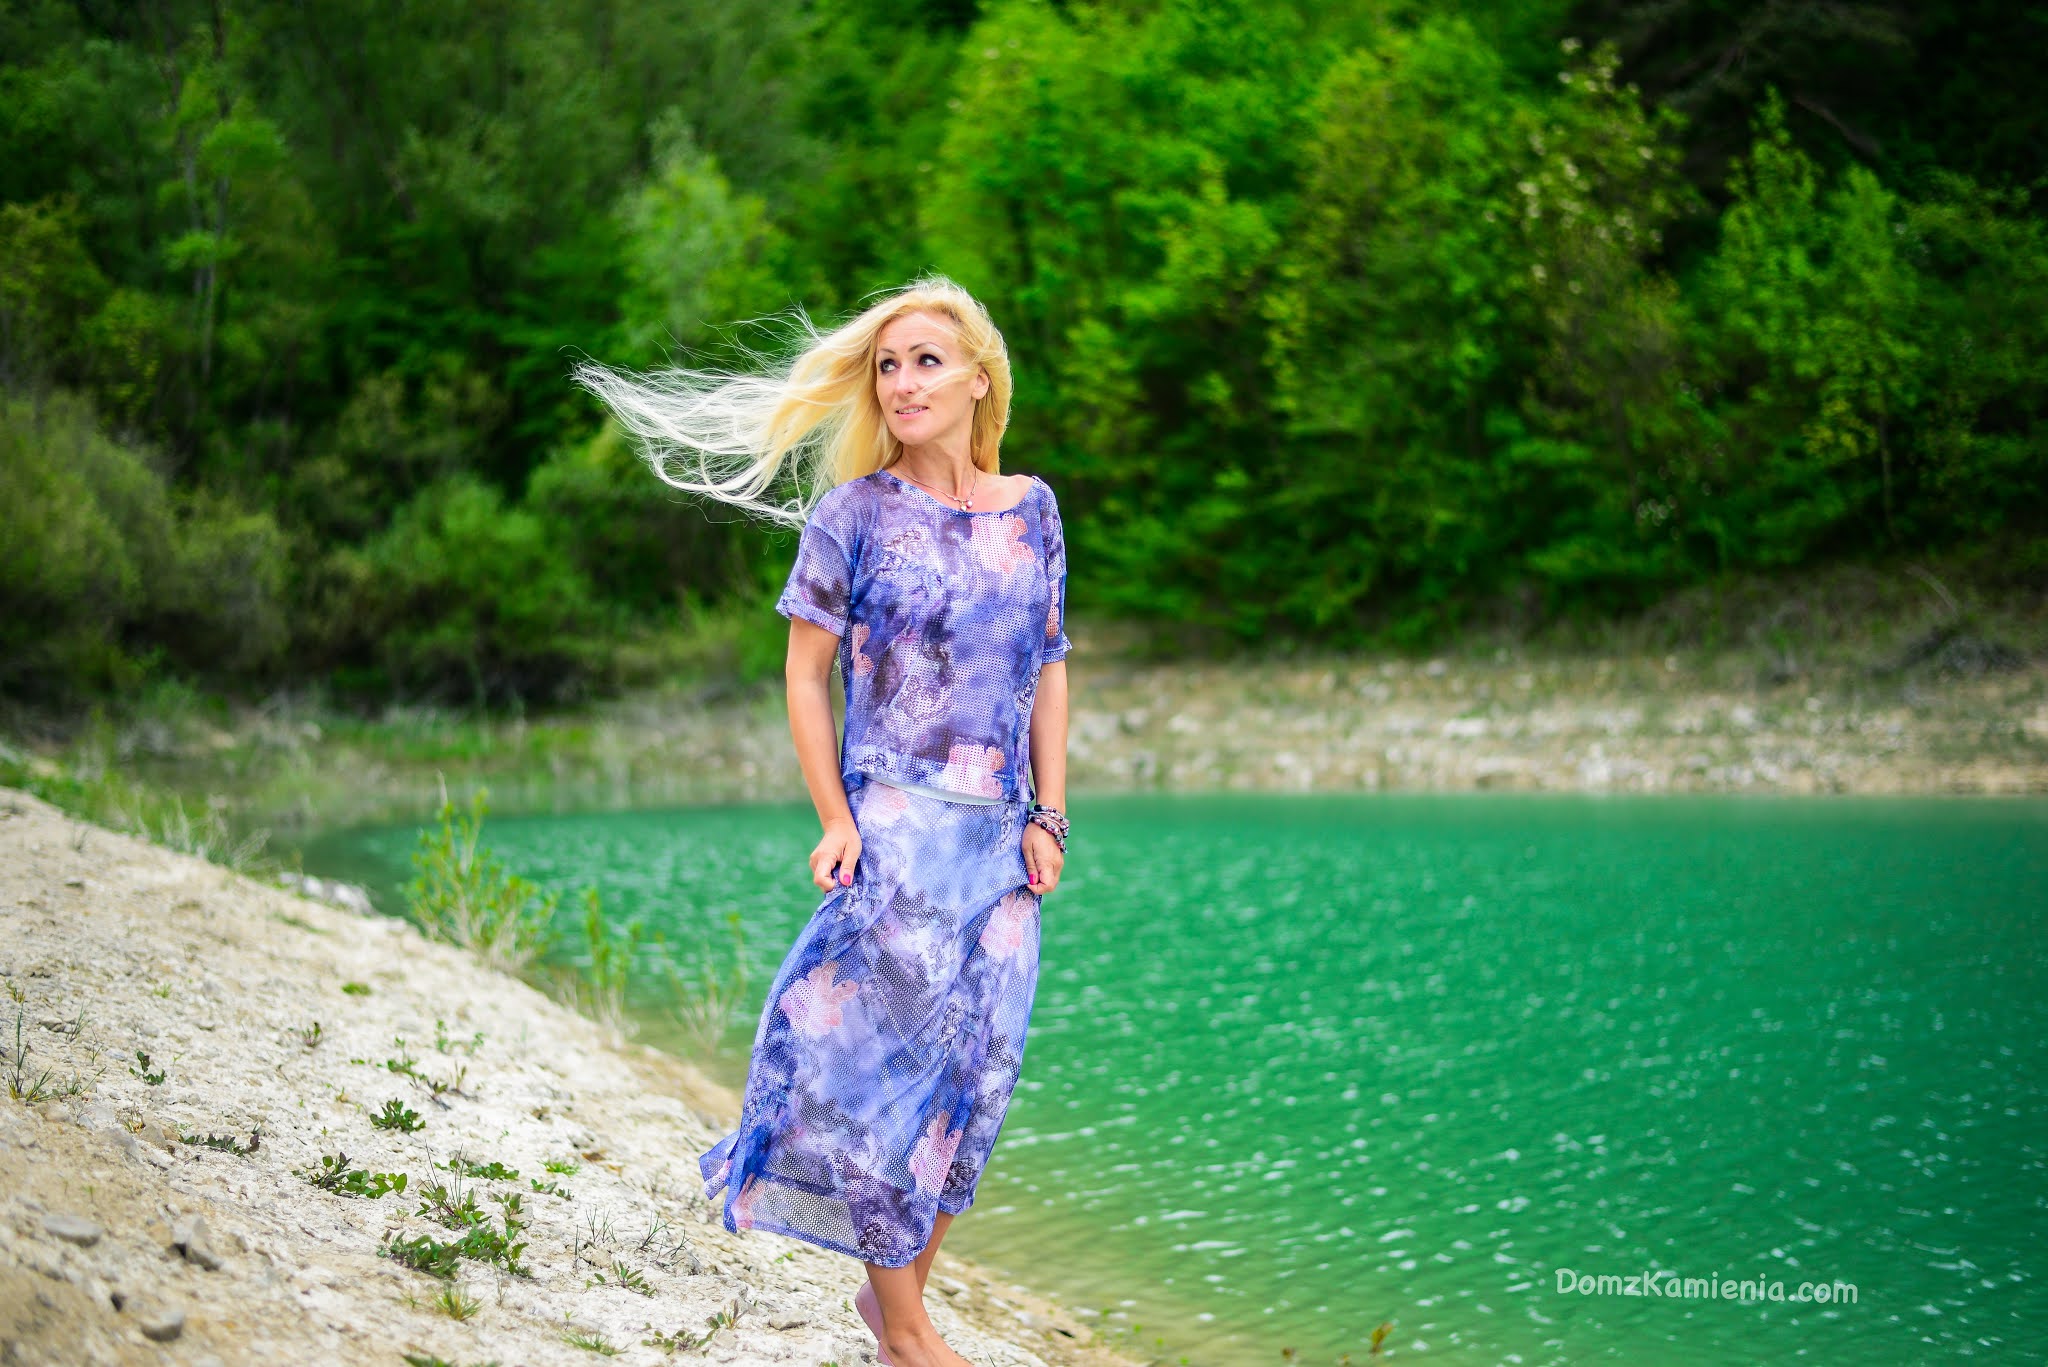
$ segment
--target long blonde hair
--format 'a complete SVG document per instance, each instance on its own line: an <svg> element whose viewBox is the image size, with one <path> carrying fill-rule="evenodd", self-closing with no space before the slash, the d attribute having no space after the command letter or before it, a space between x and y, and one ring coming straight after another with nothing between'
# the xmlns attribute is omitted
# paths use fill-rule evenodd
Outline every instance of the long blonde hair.
<svg viewBox="0 0 2048 1367"><path fill-rule="evenodd" d="M770 521L801 527L821 495L841 483L891 466L903 455L875 395L875 356L879 334L888 323L911 312L930 311L955 324L963 359L932 378L927 387L968 381L979 368L990 377L988 392L974 403L970 431L971 461L981 472L1000 475L1000 443L1008 421L1012 382L1006 344L983 306L958 284L941 275L924 275L888 294L829 332L821 332L799 306L783 318L794 338L793 359L770 361L763 374L733 374L679 368L636 375L585 360L572 368L573 381L597 396L632 436L654 473L674 488L718 499Z"/></svg>

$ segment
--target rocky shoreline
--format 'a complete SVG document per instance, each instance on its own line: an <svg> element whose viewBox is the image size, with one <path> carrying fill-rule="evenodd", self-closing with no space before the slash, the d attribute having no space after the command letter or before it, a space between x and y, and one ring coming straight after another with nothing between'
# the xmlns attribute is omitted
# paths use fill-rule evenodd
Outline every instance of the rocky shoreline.
<svg viewBox="0 0 2048 1367"><path fill-rule="evenodd" d="M686 1063L645 1048L612 1048L598 1026L397 920L351 913L79 820L17 790L0 788L0 1067L11 1095L0 1099L0 1362L24 1364L512 1363L665 1362L869 1364L874 1344L850 1306L859 1266L791 1239L725 1231L696 1179L694 1160L737 1111L735 1098ZM1122 1362L1067 1313L967 1263L942 1256L931 1294L934 1321L963 1354L986 1367L1113 1367Z"/></svg>
<svg viewBox="0 0 2048 1367"><path fill-rule="evenodd" d="M1794 678L1758 676L1747 658L1635 653L1537 657L1501 650L1429 659L1350 657L1243 664L1145 664L1115 657L1072 662L1068 785L1074 802L1117 793L1453 791L1841 794L2048 794L2048 649L1975 671L1926 667L1885 675L1853 662L1811 665ZM353 719L289 697L216 713L193 708L143 715L65 746L0 740L0 770L29 785L126 774L225 819L221 833L265 833L282 852L305 830L426 820L444 787L488 785L497 815L806 799L779 688L714 699L682 688L647 692L542 717L484 718L426 709Z"/></svg>
<svg viewBox="0 0 2048 1367"><path fill-rule="evenodd" d="M1679 792L1818 794L2048 794L2048 662L2019 658L1994 673L1882 678L1842 667L1776 683L1728 676L1674 654L1529 661L1502 650L1492 658L1360 661L1240 670L1198 667L1117 671L1093 682L1074 717L1070 747L1074 785L1089 790Z"/></svg>

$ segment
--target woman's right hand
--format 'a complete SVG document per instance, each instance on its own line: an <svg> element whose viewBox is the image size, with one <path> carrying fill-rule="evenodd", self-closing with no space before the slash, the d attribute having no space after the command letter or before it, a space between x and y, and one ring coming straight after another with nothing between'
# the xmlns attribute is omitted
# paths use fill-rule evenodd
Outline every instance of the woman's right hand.
<svg viewBox="0 0 2048 1367"><path fill-rule="evenodd" d="M833 880L836 864L839 877L838 887L850 886L861 847L861 838L853 821L849 818L830 823L825 827L823 836L810 857L810 865L814 883L822 890L831 890L836 886Z"/></svg>

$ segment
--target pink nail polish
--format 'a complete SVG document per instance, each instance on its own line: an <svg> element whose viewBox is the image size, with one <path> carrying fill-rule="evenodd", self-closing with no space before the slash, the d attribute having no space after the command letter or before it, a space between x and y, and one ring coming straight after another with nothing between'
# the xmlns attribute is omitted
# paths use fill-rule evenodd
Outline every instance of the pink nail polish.
<svg viewBox="0 0 2048 1367"><path fill-rule="evenodd" d="M852 874L847 871L842 871L840 877L842 885L850 885L852 878Z"/></svg>

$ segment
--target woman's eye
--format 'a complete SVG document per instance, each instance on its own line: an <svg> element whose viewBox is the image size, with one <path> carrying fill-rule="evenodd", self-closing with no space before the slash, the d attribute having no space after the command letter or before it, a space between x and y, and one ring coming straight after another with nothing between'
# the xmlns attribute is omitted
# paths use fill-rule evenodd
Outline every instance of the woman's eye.
<svg viewBox="0 0 2048 1367"><path fill-rule="evenodd" d="M894 363L888 360L884 360L879 363L879 369L881 373L885 374L889 372Z"/></svg>
<svg viewBox="0 0 2048 1367"><path fill-rule="evenodd" d="M928 354L920 358L921 361L928 361L935 365L940 363L939 358L935 355Z"/></svg>

